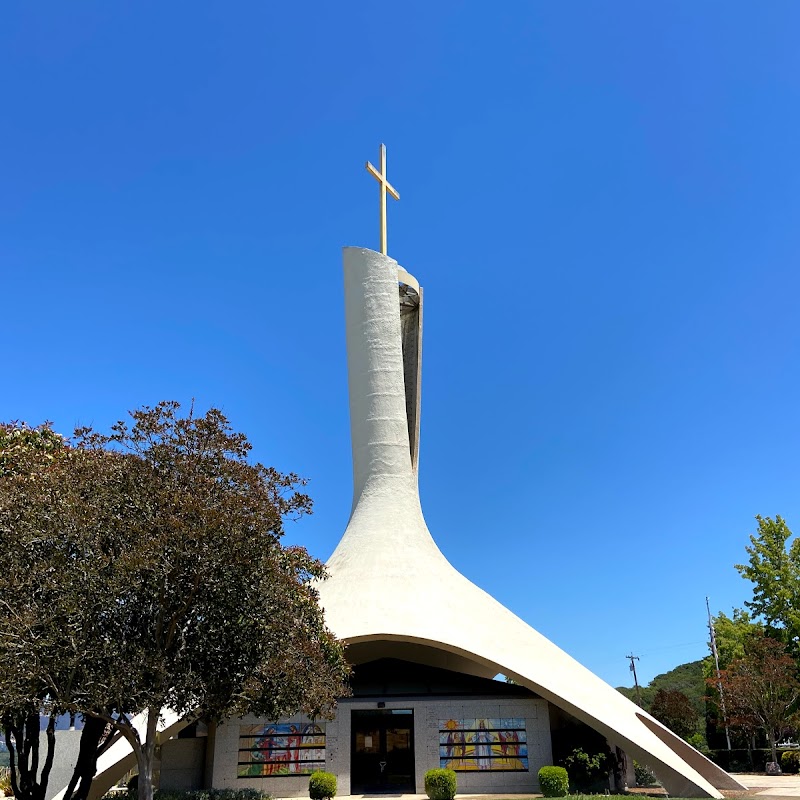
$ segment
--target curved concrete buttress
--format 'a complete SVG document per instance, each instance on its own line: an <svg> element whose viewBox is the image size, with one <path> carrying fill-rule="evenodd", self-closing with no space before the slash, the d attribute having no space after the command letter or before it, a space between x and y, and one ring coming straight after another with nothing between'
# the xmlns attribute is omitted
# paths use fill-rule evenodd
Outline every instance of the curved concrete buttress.
<svg viewBox="0 0 800 800"><path fill-rule="evenodd" d="M138 766L136 758L130 743L120 734L107 750L97 760L97 770L88 795L88 800L98 800L129 772ZM189 718L170 710L163 710L158 723L158 732L161 743L176 735L189 724ZM147 713L143 712L132 719L132 723L142 739L145 735L147 724ZM48 788L48 796L55 800L62 800L67 789L65 785L58 787L52 786ZM55 790L51 796L50 790Z"/></svg>
<svg viewBox="0 0 800 800"><path fill-rule="evenodd" d="M393 260L369 249L344 248L345 301L354 479L353 509L346 531L327 565L330 577L318 586L327 624L338 636L354 646L372 642L403 642L437 648L476 666L475 673L494 674L502 672L600 732L634 758L652 767L671 795L721 798L720 789L744 789L739 783L456 571L437 548L423 518L409 443L398 296L398 264Z"/></svg>

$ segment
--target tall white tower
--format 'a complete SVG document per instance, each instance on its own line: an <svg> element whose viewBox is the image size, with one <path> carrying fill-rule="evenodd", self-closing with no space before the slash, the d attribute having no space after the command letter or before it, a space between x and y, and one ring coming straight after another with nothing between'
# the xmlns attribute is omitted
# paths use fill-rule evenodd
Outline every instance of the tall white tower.
<svg viewBox="0 0 800 800"><path fill-rule="evenodd" d="M503 673L601 733L632 757L652 767L672 795L721 798L720 789L742 789L738 782L455 570L437 547L424 521L418 490L417 462L419 449L420 375L423 294L417 281L387 255L363 248L344 248L344 279L354 485L353 506L347 529L328 563L329 578L318 586L328 626L347 643L348 658L355 665L387 656L485 677Z"/></svg>

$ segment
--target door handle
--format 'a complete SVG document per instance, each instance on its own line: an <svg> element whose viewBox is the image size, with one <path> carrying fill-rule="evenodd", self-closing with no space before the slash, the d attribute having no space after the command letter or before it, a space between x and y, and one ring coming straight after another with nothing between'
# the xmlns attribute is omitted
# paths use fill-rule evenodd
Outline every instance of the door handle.
<svg viewBox="0 0 800 800"><path fill-rule="evenodd" d="M379 764L381 773L383 773L387 763L386 761L380 761Z"/></svg>

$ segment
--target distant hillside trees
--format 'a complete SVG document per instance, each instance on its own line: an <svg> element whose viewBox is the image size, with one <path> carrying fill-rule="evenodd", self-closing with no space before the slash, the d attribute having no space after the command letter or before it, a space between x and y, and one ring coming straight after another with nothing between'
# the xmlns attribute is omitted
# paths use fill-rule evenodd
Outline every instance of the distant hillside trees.
<svg viewBox="0 0 800 800"><path fill-rule="evenodd" d="M673 670L656 676L647 686L641 687L642 706L646 711L650 712L657 693L661 690L673 692L680 692L687 697L691 706L699 716L704 713L705 680L703 673L703 659L677 666ZM619 687L618 691L635 702L636 698L635 688Z"/></svg>

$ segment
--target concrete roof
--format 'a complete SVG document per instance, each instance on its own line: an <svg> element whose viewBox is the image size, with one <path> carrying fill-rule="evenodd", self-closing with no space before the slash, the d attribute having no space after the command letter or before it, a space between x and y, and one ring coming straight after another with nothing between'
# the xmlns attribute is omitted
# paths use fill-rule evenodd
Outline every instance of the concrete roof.
<svg viewBox="0 0 800 800"><path fill-rule="evenodd" d="M425 523L419 498L415 460L410 446L404 361L398 291L398 264L387 256L362 248L344 248L345 305L354 478L353 510L346 531L328 563L329 578L318 586L328 626L350 645L348 652L361 657L403 657L488 678L500 671L600 732L635 759L650 766L672 795L722 798L719 789L743 789L742 785L455 570L437 547ZM465 499L480 487L464 486Z"/></svg>

